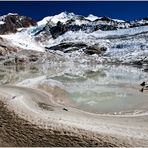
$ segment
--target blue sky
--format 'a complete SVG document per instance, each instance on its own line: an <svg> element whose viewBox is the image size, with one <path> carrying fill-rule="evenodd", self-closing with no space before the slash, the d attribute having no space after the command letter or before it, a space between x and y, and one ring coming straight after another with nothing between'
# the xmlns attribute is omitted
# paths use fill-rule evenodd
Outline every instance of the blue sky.
<svg viewBox="0 0 148 148"><path fill-rule="evenodd" d="M36 20L39 20L46 16L53 15L57 14L63 11L72 12L76 14L87 16L89 14L93 14L99 16L107 16L113 18L128 20L130 20L139 19L144 17L148 17L148 1L113 1L91 1L63 1L0 1L0 15L2 15L6 14L10 12L14 13L14 12L19 14L29 16Z"/></svg>

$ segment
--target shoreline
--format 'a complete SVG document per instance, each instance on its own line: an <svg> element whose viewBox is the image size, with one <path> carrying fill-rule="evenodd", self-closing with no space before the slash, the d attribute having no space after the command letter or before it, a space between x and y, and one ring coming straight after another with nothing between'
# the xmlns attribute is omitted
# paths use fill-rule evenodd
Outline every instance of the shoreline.
<svg viewBox="0 0 148 148"><path fill-rule="evenodd" d="M67 130L61 129L54 129L48 128L50 129L44 129L37 126L23 119L18 117L14 112L10 112L5 106L3 102L0 101L0 108L1 118L0 123L1 121L0 136L0 146L51 146L100 146L104 147L109 146L131 146L127 142L122 139L103 134L98 135L100 134L95 135L94 133L90 132L87 135L88 131L84 132L83 130L79 129L78 128L75 132ZM6 120L6 116L8 117ZM78 133L81 132L81 134Z"/></svg>
<svg viewBox="0 0 148 148"><path fill-rule="evenodd" d="M23 120L16 129L19 133L19 126L22 126L23 122L28 122L27 125L28 127L28 123L34 125L36 130L43 130L42 136L49 131L53 134L48 134L49 138L46 137L46 145L44 139L40 140L41 144L35 146L52 146L54 142L56 147L57 146L148 146L148 127L147 125L148 115L138 116L118 116L100 115L90 113L73 108L67 105L68 111L64 111L63 109L65 106L54 101L58 100L53 100L52 96L44 91L36 88L29 88L21 86L10 86L6 86L0 87L0 101L2 105L1 109L5 110L4 115L9 111L9 115L13 114L13 116L17 116L18 119ZM56 142L58 142L63 136L70 139L68 143L63 138L63 142L60 141L60 145ZM45 103L49 108L40 108L39 103ZM50 143L50 137L52 135L55 138L53 143ZM11 139L12 134L10 134L13 129L9 128L10 130L8 135ZM17 144L17 143L13 146L26 146L25 144ZM2 123L6 123L10 120L5 117L5 122ZM38 143L34 143L27 146L34 146ZM58 140L57 134L55 133L60 132ZM15 138L19 140L19 134ZM20 133L23 136L24 131ZM26 139L27 142L30 139L26 138ZM11 117L13 121L14 117ZM7 123L11 125L11 122ZM35 135L31 135L34 136L39 136ZM15 98L12 97L15 96ZM34 132L31 133L34 134ZM95 141L93 142L89 141Z"/></svg>

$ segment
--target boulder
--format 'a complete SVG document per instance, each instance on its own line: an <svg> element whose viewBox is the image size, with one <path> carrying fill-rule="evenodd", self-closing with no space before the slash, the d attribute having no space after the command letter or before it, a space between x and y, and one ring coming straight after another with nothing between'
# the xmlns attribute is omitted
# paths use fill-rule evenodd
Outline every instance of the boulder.
<svg viewBox="0 0 148 148"><path fill-rule="evenodd" d="M100 54L104 53L107 49L107 47L103 46L101 46L96 44L91 46L86 47L86 49L84 49L84 51L85 53L90 55L95 54Z"/></svg>
<svg viewBox="0 0 148 148"><path fill-rule="evenodd" d="M100 54L104 53L107 49L107 47L99 45L100 44L97 44L89 46L87 44L79 42L75 43L71 42L64 42L66 43L61 43L57 45L50 47L44 47L49 50L53 50L57 51L55 50L63 51L65 53L72 52L77 50L81 50L82 49L85 53L90 55L95 54Z"/></svg>
<svg viewBox="0 0 148 148"><path fill-rule="evenodd" d="M65 43L61 43L57 45L50 47L45 47L46 49L51 50L59 50L64 52L68 52L70 49L70 53L72 51L75 51L77 49L78 50L82 48L87 47L87 45L83 43L78 42L80 43L78 43L66 42Z"/></svg>

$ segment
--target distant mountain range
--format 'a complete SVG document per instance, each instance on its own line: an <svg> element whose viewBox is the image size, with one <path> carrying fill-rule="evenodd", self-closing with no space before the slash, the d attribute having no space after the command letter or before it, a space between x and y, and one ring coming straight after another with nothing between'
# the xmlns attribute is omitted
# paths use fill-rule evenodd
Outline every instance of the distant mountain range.
<svg viewBox="0 0 148 148"><path fill-rule="evenodd" d="M148 44L147 40L148 36L148 18L138 19L140 20L127 21L115 19L112 19L108 17L98 17L91 14L87 17L79 15L72 13L63 12L57 15L45 17L40 21L36 21L29 17L23 16L19 16L18 14L14 14L10 13L6 15L0 17L0 34L1 42L6 41L8 46L11 42L15 47L29 50L46 51L59 51L65 53L72 54L77 52L78 50L79 54L84 53L90 55L96 54L101 56L101 60L98 56L98 60L107 62L111 61L112 62L114 61L122 63L131 63L141 61L145 64L148 60ZM0 46L2 48L4 46Z"/></svg>
<svg viewBox="0 0 148 148"><path fill-rule="evenodd" d="M63 12L59 14L54 16L50 16L43 18L44 19L38 22L29 17L23 16L19 16L18 14L10 13L6 15L2 16L0 16L0 34L6 34L10 32L14 33L15 32L17 31L17 27L18 28L33 26L39 26L43 25L45 27L46 31L48 27L48 31L56 38L58 35L59 34L65 33L67 31L76 31L81 30L87 32L91 32L99 30L104 30L102 31L111 30L115 30L120 29L131 28L135 27L144 26L148 25L148 18L144 18L139 20L129 21L120 20L116 19L112 19L108 17L98 17L91 14L89 16L85 17L80 15L76 15L73 13L71 13Z"/></svg>

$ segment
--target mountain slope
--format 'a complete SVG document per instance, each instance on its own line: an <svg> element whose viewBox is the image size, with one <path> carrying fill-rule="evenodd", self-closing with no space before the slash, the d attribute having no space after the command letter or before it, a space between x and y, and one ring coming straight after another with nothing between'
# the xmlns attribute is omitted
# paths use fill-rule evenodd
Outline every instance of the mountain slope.
<svg viewBox="0 0 148 148"><path fill-rule="evenodd" d="M44 19L36 23L31 27L26 28L18 26L17 33L6 35L1 35L1 37L6 39L10 41L14 45L21 48L29 50L46 51L54 52L62 54L66 58L70 59L77 60L81 63L81 60L91 60L95 58L87 55L99 55L94 59L98 62L125 63L135 63L142 64L147 63L148 59L148 45L147 41L148 35L148 19L146 18L129 22L121 20L113 19L106 17L99 17L91 15L86 17L72 13L63 12L57 15L45 17ZM0 23L3 25L2 19L0 19Z"/></svg>
<svg viewBox="0 0 148 148"><path fill-rule="evenodd" d="M0 16L0 34L4 34L13 33L17 32L17 29L20 28L28 27L37 25L37 24L32 18L24 16L19 16L18 14L14 14L10 13L9 14L2 16Z"/></svg>

